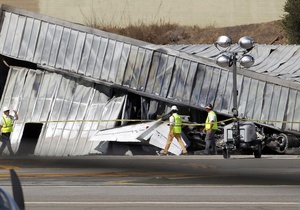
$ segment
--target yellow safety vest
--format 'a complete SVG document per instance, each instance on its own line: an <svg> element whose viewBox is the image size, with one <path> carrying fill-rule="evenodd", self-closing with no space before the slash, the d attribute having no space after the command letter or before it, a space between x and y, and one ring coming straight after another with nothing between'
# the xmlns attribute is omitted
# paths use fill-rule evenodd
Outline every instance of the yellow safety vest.
<svg viewBox="0 0 300 210"><path fill-rule="evenodd" d="M10 115L7 117L3 116L2 119L3 117L3 122L4 122L2 126L2 130L1 128L2 133L11 133L13 130L13 119Z"/></svg>
<svg viewBox="0 0 300 210"><path fill-rule="evenodd" d="M209 130L210 128L210 120L209 120L211 115L214 115L214 118L215 120L213 124L212 130L217 130L218 128L217 121L217 117L215 113L216 112L210 111L207 116L207 118L205 124L205 130Z"/></svg>
<svg viewBox="0 0 300 210"><path fill-rule="evenodd" d="M181 133L182 120L181 116L176 113L175 112L172 116L174 117L174 121L175 121L174 125L172 127L172 132L175 133Z"/></svg>

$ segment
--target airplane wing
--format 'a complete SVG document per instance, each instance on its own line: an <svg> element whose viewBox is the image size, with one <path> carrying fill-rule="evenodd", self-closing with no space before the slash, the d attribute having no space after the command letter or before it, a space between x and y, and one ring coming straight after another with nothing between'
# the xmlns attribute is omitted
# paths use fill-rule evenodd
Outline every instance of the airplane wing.
<svg viewBox="0 0 300 210"><path fill-rule="evenodd" d="M141 142L141 138L138 139L138 137L149 130L151 130L151 127L157 123L157 121L153 121L155 122L140 123L140 124L124 126L116 128L96 131L94 135L88 140L93 141L100 141L98 142L105 141L128 142Z"/></svg>

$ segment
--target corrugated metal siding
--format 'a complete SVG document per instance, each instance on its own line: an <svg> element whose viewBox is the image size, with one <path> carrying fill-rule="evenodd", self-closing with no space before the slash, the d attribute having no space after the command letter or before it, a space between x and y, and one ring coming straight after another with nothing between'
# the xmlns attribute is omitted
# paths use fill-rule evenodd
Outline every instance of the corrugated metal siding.
<svg viewBox="0 0 300 210"><path fill-rule="evenodd" d="M299 65L300 57L300 46L296 45L291 46L271 45L256 45L251 53L255 59L255 64L247 70L243 70L238 67L238 82L238 109L240 114L246 118L265 121L266 124L270 124L282 129L287 130L300 131L299 105L300 101L298 96L300 89ZM222 80L214 79L210 81L214 84L214 81L219 81L219 88L216 94L215 109L224 113L230 108L227 105L232 103L232 81L230 72L222 71L221 74L225 74ZM201 57L205 57L214 61L221 52L213 45L171 45L167 47ZM233 45L230 50L235 51L239 46ZM207 96L205 89L200 92ZM210 93L216 88L209 88ZM296 123L285 123L282 121L294 122ZM243 75L247 71L247 76ZM198 83L202 80L199 78ZM218 71L214 70L215 74ZM220 100L218 96L222 97Z"/></svg>
<svg viewBox="0 0 300 210"><path fill-rule="evenodd" d="M40 122L44 124L42 130L37 146L36 144L35 155L50 156L77 155L83 155L95 152L94 148L100 143L88 141L89 137L96 131L108 128L112 128L117 124L113 120L118 119L123 107L125 96L111 98L110 92L106 87L82 80L45 71L34 70L16 67L12 67L8 78L7 87L1 103L5 104L14 109L18 109L20 118L15 125L12 135L12 143L16 146L20 143L22 136L24 127L26 122ZM99 119L110 121L99 121Z"/></svg>
<svg viewBox="0 0 300 210"><path fill-rule="evenodd" d="M2 18L2 25L0 37L0 53L7 56L36 63L46 68L52 67L54 72L63 72L76 75L91 81L120 88L140 95L191 107L201 109L209 102L215 105L215 110L222 114L231 114L232 104L232 74L230 70L221 68L216 65L214 59L220 52L213 45L181 46L174 46L174 48L185 52L180 52L164 46L157 46L130 39L96 30L61 21L54 21L43 16L27 15L23 12L8 8L3 9ZM289 78L298 79L291 76L291 71L297 75L296 60L290 61L287 56L298 55L298 46L293 47L293 54L288 51L288 46L259 46L253 52L257 62L250 70L250 74L238 69L239 113L247 118L279 122L266 122L282 129L300 131L299 124L283 124L282 121L290 119L296 122L300 122L299 107L300 102L299 91L299 84L289 83L281 79L274 80L260 75L267 75L270 62L276 63L277 69L289 63L290 67L285 68L286 74L280 74L281 76L290 75ZM42 149L45 144L52 148L50 154L84 154L91 147L86 141L89 131L79 131L78 123L68 124L54 124L46 126L46 129L42 144L37 147L41 155L48 152ZM50 116L49 120L64 119L84 119L84 116L73 110L82 110L87 109L87 103L93 96L92 88L86 87L82 89L76 87L83 82L79 80L75 82L71 75L69 80L58 77L62 81L58 84L59 88L48 111L54 109L59 112ZM80 138L75 138L70 132L74 127L76 132L83 133ZM65 150L57 147L59 141L66 145L73 145L70 147L64 146ZM57 114L72 110L69 116ZM277 58L281 53L287 54L285 58ZM76 92L76 98L72 91L75 87ZM277 49L281 49L278 53L274 53ZM256 74L261 71L266 74ZM234 50L238 46L232 46ZM82 151L82 145L86 145ZM261 56L266 58L261 60ZM60 92L64 90L68 92Z"/></svg>
<svg viewBox="0 0 300 210"><path fill-rule="evenodd" d="M184 53L181 56L177 51L171 50L162 46L156 46L131 39L124 42L122 36L116 36L117 39L110 38L108 33L101 32L101 35L75 29L69 28L76 25L69 23L69 27L64 26L63 21L60 25L31 17L4 10L2 15L3 21L3 25L0 36L0 53L6 56L24 60L38 64L47 68L60 69L65 72L73 73L84 76L91 79L96 82L115 85L126 90L138 91L147 96L168 100L171 102L175 100L179 103L186 103L190 104L190 100L194 82L194 76L199 68L210 70L212 68L205 64L205 59L201 63L198 59L190 57ZM9 36L9 34L14 32L18 33L18 36ZM194 106L199 106L199 100ZM206 100L200 103L205 104Z"/></svg>

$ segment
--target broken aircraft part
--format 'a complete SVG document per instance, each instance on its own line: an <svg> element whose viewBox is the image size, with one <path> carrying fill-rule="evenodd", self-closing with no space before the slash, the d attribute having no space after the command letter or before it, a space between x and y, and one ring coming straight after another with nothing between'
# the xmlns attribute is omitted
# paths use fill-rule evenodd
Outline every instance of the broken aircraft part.
<svg viewBox="0 0 300 210"><path fill-rule="evenodd" d="M159 120L151 122L146 123L142 123L134 125L129 125L115 128L111 129L97 131L89 140L94 141L100 142L99 145L104 141L113 141L127 143L138 143L146 145L151 145L164 150L168 136L169 128L168 123L159 119ZM182 151L180 146L176 139L174 138L170 147L169 152L176 155L181 155ZM182 138L187 148L189 145L189 140L183 132L182 134Z"/></svg>

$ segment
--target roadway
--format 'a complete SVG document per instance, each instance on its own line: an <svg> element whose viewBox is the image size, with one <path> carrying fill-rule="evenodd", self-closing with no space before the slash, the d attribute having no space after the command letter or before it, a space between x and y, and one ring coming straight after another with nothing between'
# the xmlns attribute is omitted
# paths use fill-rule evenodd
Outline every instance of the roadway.
<svg viewBox="0 0 300 210"><path fill-rule="evenodd" d="M22 184L25 201L26 209L37 209L41 210L56 209L170 209L255 209L259 208L268 209L300 209L300 156L294 155L270 156L265 155L260 159L256 159L251 156L233 156L229 159L225 159L221 156L202 156L195 155L191 156L96 156L74 157L0 157L0 186L12 195L9 173L9 169L13 168L18 174Z"/></svg>

